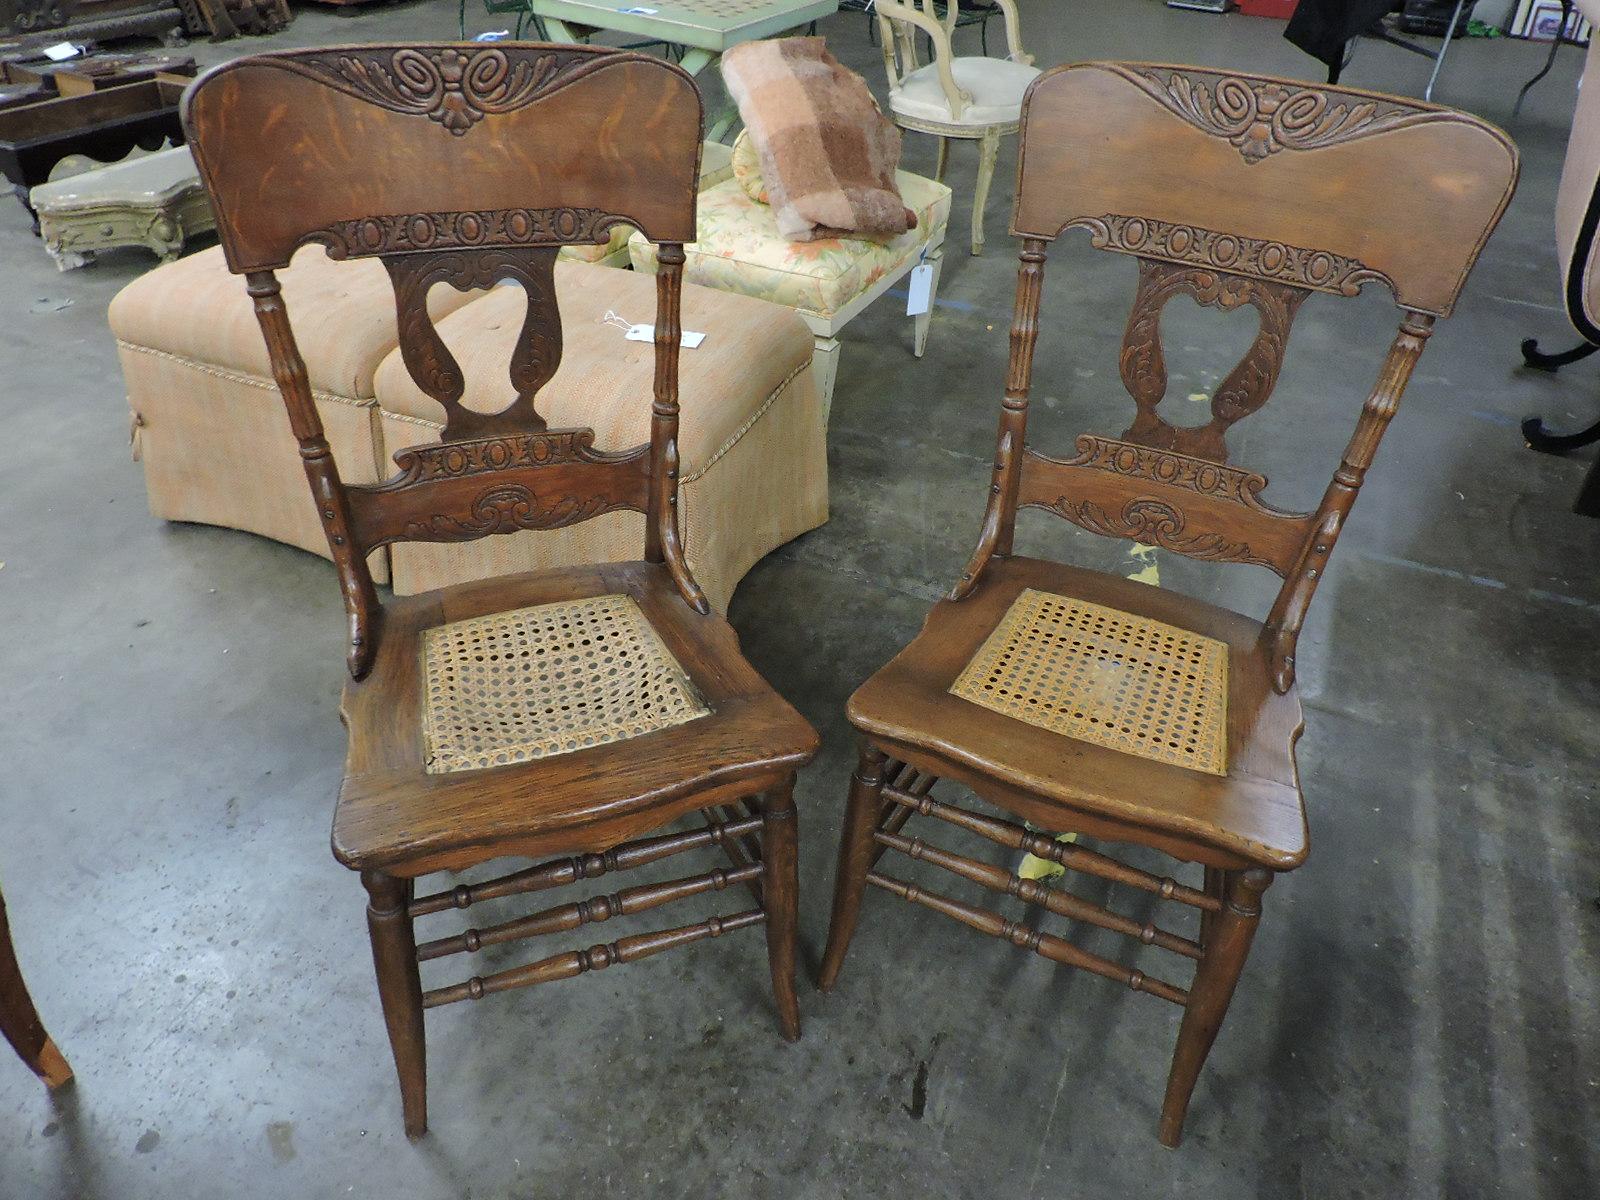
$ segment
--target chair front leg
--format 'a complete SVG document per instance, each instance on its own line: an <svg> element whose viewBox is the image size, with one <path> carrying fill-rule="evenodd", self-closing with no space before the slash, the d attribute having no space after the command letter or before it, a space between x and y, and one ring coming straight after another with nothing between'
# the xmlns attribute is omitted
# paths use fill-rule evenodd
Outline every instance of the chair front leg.
<svg viewBox="0 0 1600 1200"><path fill-rule="evenodd" d="M73 1078L73 1073L42 1024L27 989L14 953L3 899L0 899L0 1030L26 1065L52 1089L59 1087Z"/></svg>
<svg viewBox="0 0 1600 1200"><path fill-rule="evenodd" d="M982 254L985 239L984 228L984 217L987 200L996 166L1001 131L996 127L991 127L984 132L980 145L980 155L972 215L971 253L975 256Z"/></svg>
<svg viewBox="0 0 1600 1200"><path fill-rule="evenodd" d="M773 989L783 1035L791 1042L800 1039L801 1027L795 980L798 893L797 852L797 815L793 799L794 776L790 775L784 784L767 795L762 802L763 905L766 915L768 952Z"/></svg>
<svg viewBox="0 0 1600 1200"><path fill-rule="evenodd" d="M1159 1140L1170 1148L1180 1144L1185 1115L1197 1078L1224 1019L1259 923L1262 895L1273 879L1272 873L1259 867L1239 872L1226 872L1223 884L1223 908L1212 917L1201 961L1188 997L1169 1076L1159 1129Z"/></svg>
<svg viewBox="0 0 1600 1200"><path fill-rule="evenodd" d="M422 997L413 926L407 909L412 886L409 880L374 871L364 871L361 879L369 894L367 919L381 1003L400 1083L406 1135L415 1140L427 1130L426 1093L426 1063Z"/></svg>
<svg viewBox="0 0 1600 1200"><path fill-rule="evenodd" d="M864 739L857 768L852 777L840 848L829 935L819 982L820 989L826 993L834 987L855 928L875 849L873 835L881 817L884 754Z"/></svg>

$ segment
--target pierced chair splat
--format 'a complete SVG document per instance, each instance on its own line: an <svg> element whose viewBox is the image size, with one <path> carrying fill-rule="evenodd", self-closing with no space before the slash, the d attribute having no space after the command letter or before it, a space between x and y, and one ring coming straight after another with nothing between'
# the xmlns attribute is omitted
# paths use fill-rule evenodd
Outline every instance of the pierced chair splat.
<svg viewBox="0 0 1600 1200"><path fill-rule="evenodd" d="M742 658L732 627L712 612L682 553L677 506L682 244L693 239L703 116L699 91L681 68L640 55L568 45L362 45L237 59L207 74L187 94L184 117L230 269L245 276L341 583L349 626L344 715L350 744L332 830L335 857L362 875L379 993L397 1068L408 1135L426 1131L424 1009L594 971L749 927L764 926L780 1026L791 1041L801 1032L793 981L797 895L794 775L816 752L815 732ZM393 284L403 365L444 416L442 442L397 451L398 474L379 484L345 485L328 450L275 272L306 242L321 243L333 259L380 258ZM548 429L537 399L562 359L562 321L551 271L563 246L604 244L622 223L658 243L653 390L649 441L624 450L597 450L591 428ZM619 509L645 514L644 559L482 579L381 604L366 562L373 549L400 542L458 543L516 531L561 529ZM519 285L527 306L507 367L514 397L497 412L467 405L465 375L429 315L430 289L474 290ZM625 916L739 886L749 889L753 905L424 990L419 963ZM686 878L633 887L417 945L415 921L492 898L531 893L712 848L730 861ZM508 857L545 858L526 870L418 896L417 878ZM658 832L698 814L694 829Z"/></svg>
<svg viewBox="0 0 1600 1200"><path fill-rule="evenodd" d="M1327 562L1436 319L1446 317L1516 185L1517 150L1501 131L1467 114L1374 94L1160 64L1085 63L1046 72L1029 90L1021 121L1021 165L1012 229L1022 246L992 484L975 554L947 598L932 609L918 637L853 695L847 712L863 743L848 795L822 989L835 987L869 884L1056 962L1081 968L1183 1007L1160 1123L1160 1140L1177 1146L1194 1086L1227 1011L1273 878L1302 864L1310 847L1294 747L1304 725L1294 683L1296 641ZM1283 512L1263 499L1266 477L1229 461L1229 431L1269 401L1295 318L1311 295L1352 296L1369 282L1389 288L1401 310L1400 324L1321 502L1313 512ZM1134 403L1133 421L1120 435L1079 434L1072 458L1051 458L1028 445L1029 402L1048 246L1073 229L1085 230L1096 248L1137 259L1137 289L1119 353L1122 380ZM1255 565L1279 575L1283 584L1264 622L1132 580L1013 553L1017 513L1025 507L1049 512L1087 530L1207 561ZM1177 295L1223 310L1252 309L1260 332L1212 397L1204 424L1169 421L1159 315ZM1186 987L878 867L889 850L1058 915L1120 933L1196 964ZM1140 920L902 831L915 816L1198 911L1195 934ZM1032 831L1061 830L1146 848L1202 868L1189 884ZM942 778L969 789L1004 816L975 812L932 794ZM1438 217L1421 227L1393 215L1419 201Z"/></svg>

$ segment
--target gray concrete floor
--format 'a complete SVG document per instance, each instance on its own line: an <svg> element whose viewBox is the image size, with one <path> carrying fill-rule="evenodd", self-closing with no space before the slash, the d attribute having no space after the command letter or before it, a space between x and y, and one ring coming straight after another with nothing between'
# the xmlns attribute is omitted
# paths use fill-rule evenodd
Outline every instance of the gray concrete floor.
<svg viewBox="0 0 1600 1200"><path fill-rule="evenodd" d="M1568 344L1551 235L1553 196L1581 55L1569 49L1514 124L1510 100L1543 48L1475 41L1454 49L1438 96L1508 125L1524 151L1523 186L1452 319L1435 336L1319 597L1299 657L1310 725L1300 750L1316 848L1305 868L1276 885L1246 978L1196 1094L1184 1148L1170 1153L1153 1136L1177 1011L1032 958L874 894L838 993L802 988L806 1038L791 1048L777 1038L758 937L732 939L601 976L430 1015L432 1134L407 1144L365 946L361 889L326 848L344 741L336 715L342 623L332 573L323 560L237 532L161 524L146 514L104 307L151 260L134 250L58 276L9 200L0 207L0 561L0 862L19 953L46 1021L78 1072L77 1086L54 1098L0 1054L0 1197L626 1196L1591 1196L1600 1192L1600 920L1593 820L1600 592L1593 525L1566 511L1585 464L1526 452L1515 424L1532 411L1571 425L1594 415L1594 363L1553 378L1516 369L1522 335ZM926 359L910 357L910 323L883 301L846 331L831 433L833 520L760 563L738 591L731 614L755 663L822 729L826 750L801 779L804 969L819 958L851 740L841 712L849 691L907 640L967 554L981 512L1014 275L1003 185L993 199L986 257L951 253ZM1314 501L1343 444L1396 314L1373 289L1356 302L1307 304L1275 403L1237 431L1236 457L1274 475L1283 502ZM1076 247L1059 256L1048 288L1034 432L1044 447L1125 419L1114 346L1132 289L1132 265ZM1268 21L1175 13L1149 0L1024 2L1029 42L1043 64L1090 57L1152 57L1319 77ZM283 44L449 35L456 5L437 0L340 16L305 8L281 37L194 48L207 61ZM1251 331L1187 305L1168 322L1175 392L1212 386ZM1156 555L1162 583L1259 612L1268 592L1247 568L1210 568ZM1039 517L1025 523L1022 548L1128 573L1144 566L1117 547ZM1364 44L1346 81L1417 95L1428 64L1392 48ZM822 23L834 51L882 87L864 17L846 13ZM967 217L974 153L956 152L952 247ZM931 170L932 146L908 137L906 165ZM1127 955L1111 934L1087 944Z"/></svg>

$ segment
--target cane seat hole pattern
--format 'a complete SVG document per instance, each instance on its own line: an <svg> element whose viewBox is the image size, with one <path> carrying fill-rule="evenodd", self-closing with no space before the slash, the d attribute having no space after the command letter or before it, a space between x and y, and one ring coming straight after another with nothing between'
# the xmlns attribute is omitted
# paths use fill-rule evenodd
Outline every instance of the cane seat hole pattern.
<svg viewBox="0 0 1600 1200"><path fill-rule="evenodd" d="M425 694L424 739L427 773L439 774L511 765L621 741L692 721L711 713L680 666L631 596L614 594L519 609L441 625L425 631L422 650Z"/></svg>
<svg viewBox="0 0 1600 1200"><path fill-rule="evenodd" d="M1039 728L1132 755L1216 775L1227 774L1227 647L1223 642L1109 608L1028 588L1021 593L949 690L951 694Z"/></svg>

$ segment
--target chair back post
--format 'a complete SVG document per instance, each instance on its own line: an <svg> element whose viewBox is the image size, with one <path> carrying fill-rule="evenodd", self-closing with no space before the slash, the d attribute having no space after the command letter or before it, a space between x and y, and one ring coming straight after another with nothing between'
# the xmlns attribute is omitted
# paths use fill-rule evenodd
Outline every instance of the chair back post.
<svg viewBox="0 0 1600 1200"><path fill-rule="evenodd" d="M1034 57L1024 51L1021 33L1020 14L1016 0L994 0L1002 10L1007 37L1008 55L1011 60L1023 65L1033 65Z"/></svg>
<svg viewBox="0 0 1600 1200"><path fill-rule="evenodd" d="M1381 441L1432 331L1435 317L1407 309L1380 370L1377 382L1366 400L1355 429L1313 519L1311 536L1307 538L1299 560L1281 587L1262 631L1263 650L1267 653L1274 688L1281 694L1287 691L1295 678L1295 654L1298 635L1331 553L1352 508Z"/></svg>
<svg viewBox="0 0 1600 1200"><path fill-rule="evenodd" d="M645 56L589 47L466 43L356 46L282 52L237 59L208 72L185 93L183 118L231 270L244 274L341 582L350 623L349 670L361 679L374 661L382 614L366 560L371 551L399 541L460 542L517 531L561 529L616 510L644 514L649 560L664 564L685 602L704 614L710 608L685 562L676 527L678 375L682 244L694 238L704 104L691 77L678 66ZM398 474L374 486L342 484L321 425L275 272L312 241L336 259L377 257L393 283L400 355L415 384L445 412L440 443L396 451ZM626 450L596 451L593 429L550 429L534 402L560 366L563 336L553 271L561 246L605 242L618 224L633 225L662 247L650 442ZM426 301L437 284L468 293L506 283L521 286L528 307L508 360L511 401L494 412L467 406L465 374L436 329Z"/></svg>
<svg viewBox="0 0 1600 1200"><path fill-rule="evenodd" d="M353 536L349 499L342 484L311 393L308 374L292 331L275 272L267 270L247 273L247 288L268 352L271 369L285 404L317 511L327 537L340 584L348 622L347 667L352 677L361 678L370 669L377 642L375 634L381 607L365 557L359 553Z"/></svg>
<svg viewBox="0 0 1600 1200"><path fill-rule="evenodd" d="M919 68L914 31L919 28L928 35L934 51L934 65L953 119L959 120L973 100L972 95L957 84L951 64L954 55L951 38L958 15L957 0L950 0L943 20L938 17L933 0L877 0L875 5L880 27L880 38L890 90L897 90L906 76Z"/></svg>
<svg viewBox="0 0 1600 1200"><path fill-rule="evenodd" d="M647 516L646 561L664 562L685 601L703 615L710 612L708 600L690 572L682 549L678 524L679 464L677 441L680 411L678 370L681 344L681 291L685 254L682 244L664 243L657 248L657 311L654 332L655 377L650 449L652 486Z"/></svg>
<svg viewBox="0 0 1600 1200"><path fill-rule="evenodd" d="M976 587L990 558L1011 554L1026 435L1027 418L1046 253L1044 240L1030 237L1022 242L1006 379L990 493L977 548L965 571L948 596L951 600L962 600Z"/></svg>

